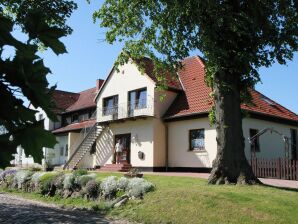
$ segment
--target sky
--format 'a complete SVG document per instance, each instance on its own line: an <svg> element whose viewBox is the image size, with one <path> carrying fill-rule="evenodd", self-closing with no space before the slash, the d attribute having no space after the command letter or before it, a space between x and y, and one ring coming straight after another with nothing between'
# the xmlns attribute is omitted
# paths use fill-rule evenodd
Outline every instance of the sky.
<svg viewBox="0 0 298 224"><path fill-rule="evenodd" d="M110 45L104 41L105 34L105 30L99 27L99 22L93 24L92 15L94 11L99 9L102 1L93 0L90 5L84 0L77 0L78 8L72 15L68 21L68 25L73 28L73 33L69 36L61 39L67 48L68 53L57 56L52 52L48 51L41 53L41 57L44 58L45 64L51 69L52 74L47 77L51 85L57 84L57 89L68 91L78 92L95 86L95 82L97 78L105 79L113 65L114 62L122 48L123 44L119 43ZM298 53L296 53L292 61L288 62L287 66L276 64L269 68L261 68L260 71L262 83L257 84L256 89L268 97L294 112L298 115Z"/></svg>

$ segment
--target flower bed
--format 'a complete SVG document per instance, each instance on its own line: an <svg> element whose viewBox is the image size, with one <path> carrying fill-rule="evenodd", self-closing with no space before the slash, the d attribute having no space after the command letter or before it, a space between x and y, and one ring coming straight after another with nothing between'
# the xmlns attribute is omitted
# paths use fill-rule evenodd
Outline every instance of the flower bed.
<svg viewBox="0 0 298 224"><path fill-rule="evenodd" d="M98 179L95 173L89 173L85 170L78 170L71 172L46 172L27 170L23 169L17 170L12 169L10 170L0 171L0 187L10 189L14 189L26 192L36 192L42 195L50 197L57 196L63 198L83 198L87 200L103 200L109 203L113 207L117 207L125 203L130 199L142 199L147 192L154 190L153 184L142 178L128 178L124 177L118 178L114 176L110 176L103 179Z"/></svg>

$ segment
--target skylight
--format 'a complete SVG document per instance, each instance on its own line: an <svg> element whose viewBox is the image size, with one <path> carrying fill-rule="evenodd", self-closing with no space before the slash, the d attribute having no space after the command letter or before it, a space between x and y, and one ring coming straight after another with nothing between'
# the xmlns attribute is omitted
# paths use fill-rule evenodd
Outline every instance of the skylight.
<svg viewBox="0 0 298 224"><path fill-rule="evenodd" d="M261 97L261 99L270 105L273 106L274 104L271 100L265 97Z"/></svg>

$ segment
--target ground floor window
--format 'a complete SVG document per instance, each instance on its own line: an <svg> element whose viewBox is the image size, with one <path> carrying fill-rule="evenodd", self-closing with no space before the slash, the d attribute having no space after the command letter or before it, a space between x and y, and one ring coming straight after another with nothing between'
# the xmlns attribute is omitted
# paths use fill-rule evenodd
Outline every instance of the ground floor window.
<svg viewBox="0 0 298 224"><path fill-rule="evenodd" d="M60 148L60 156L64 156L64 147L62 145Z"/></svg>
<svg viewBox="0 0 298 224"><path fill-rule="evenodd" d="M194 130L190 130L189 133L190 151L201 151L205 150L205 130L203 129L192 129Z"/></svg>
<svg viewBox="0 0 298 224"><path fill-rule="evenodd" d="M259 137L254 138L251 142L251 151L260 152L260 146ZM259 130L255 129L250 129L249 134L250 134L250 138L254 137L255 135L259 133Z"/></svg>
<svg viewBox="0 0 298 224"><path fill-rule="evenodd" d="M295 129L291 129L291 143L290 141L291 145L290 143L291 147L291 152L292 156L291 156L293 160L297 160L298 159L297 144L297 130Z"/></svg>

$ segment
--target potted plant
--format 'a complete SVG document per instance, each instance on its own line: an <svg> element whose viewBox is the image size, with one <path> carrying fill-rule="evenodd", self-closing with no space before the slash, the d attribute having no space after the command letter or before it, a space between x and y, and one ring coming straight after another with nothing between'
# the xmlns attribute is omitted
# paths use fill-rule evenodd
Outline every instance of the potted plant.
<svg viewBox="0 0 298 224"><path fill-rule="evenodd" d="M141 178L143 177L143 173L139 172L141 171L136 168L132 168L128 171L130 172L125 173L124 176L128 178L132 178L136 177Z"/></svg>

